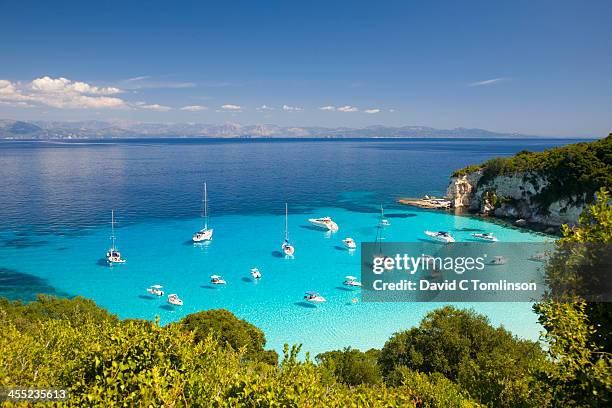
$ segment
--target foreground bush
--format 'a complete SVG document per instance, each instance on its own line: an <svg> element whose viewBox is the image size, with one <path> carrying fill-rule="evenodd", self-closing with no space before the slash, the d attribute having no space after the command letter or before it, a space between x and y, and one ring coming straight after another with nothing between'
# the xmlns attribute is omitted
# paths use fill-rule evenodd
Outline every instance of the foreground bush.
<svg viewBox="0 0 612 408"><path fill-rule="evenodd" d="M449 306L428 313L418 327L393 335L383 348L379 360L383 375L393 383L411 384L407 381L397 381L399 369L401 378L406 379L406 373L412 371L443 376L459 385L465 392L485 404L498 407L537 407L546 406L549 400L545 385L538 381L537 376L548 363L542 350L537 343L525 340L520 340L504 329L491 326L486 317L469 310L459 310Z"/></svg>
<svg viewBox="0 0 612 408"><path fill-rule="evenodd" d="M63 388L69 389L69 405L88 406L170 406L223 407L228 406L272 407L367 406L402 407L431 406L432 394L439 390L406 386L390 387L383 385L350 387L325 377L325 371L311 362L297 360L298 347L287 351L280 365L276 366L245 358L245 347L237 351L215 338L212 332L203 337L176 324L160 327L154 323L133 319L121 321L95 307L91 302L82 299L64 300L42 298L27 305L4 301L0 303L0 323L4 329L0 333L0 386ZM478 406L466 397L459 397L457 406Z"/></svg>

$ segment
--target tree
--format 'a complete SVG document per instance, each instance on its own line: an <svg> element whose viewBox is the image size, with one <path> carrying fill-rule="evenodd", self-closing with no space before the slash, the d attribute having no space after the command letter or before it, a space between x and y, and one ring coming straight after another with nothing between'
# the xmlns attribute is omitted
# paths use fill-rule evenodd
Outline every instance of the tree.
<svg viewBox="0 0 612 408"><path fill-rule="evenodd" d="M504 329L492 327L486 317L469 310L459 310L449 306L431 312L423 319L418 327L402 332L394 334L383 347L379 361L384 376L388 379L393 377L395 371L404 367L427 374L438 373L455 382L483 403L501 407L530 406L546 406L547 394L534 375L546 364L545 355L537 343L525 340L520 340Z"/></svg>
<svg viewBox="0 0 612 408"><path fill-rule="evenodd" d="M189 315L180 320L177 324L182 328L194 332L196 342L208 337L211 333L223 346L228 346L237 351L244 347L246 351L245 357L251 359L269 363L275 365L277 364L278 356L276 352L272 350L265 350L266 339L264 333L258 328L244 320L236 318L234 314L229 311L222 309L203 311Z"/></svg>
<svg viewBox="0 0 612 408"><path fill-rule="evenodd" d="M330 372L336 380L342 383L353 386L363 384L367 384L371 385L380 383L382 378L377 361L380 351L375 349L371 349L364 352L349 347L342 350L338 350L321 353L315 357L320 367Z"/></svg>
<svg viewBox="0 0 612 408"><path fill-rule="evenodd" d="M582 298L609 292L605 285L610 285L610 245L612 241L612 207L608 190L601 189L594 204L586 209L580 217L578 226L571 228L563 225L563 237L556 242L555 251L546 267L546 281L551 290L544 301L535 305L534 309L539 316L539 322L544 328L543 338L549 345L549 353L555 363L544 373L552 388L555 401L561 406L593 407L608 406L612 401L612 356L611 352L612 332L612 308L610 302L587 302Z"/></svg>

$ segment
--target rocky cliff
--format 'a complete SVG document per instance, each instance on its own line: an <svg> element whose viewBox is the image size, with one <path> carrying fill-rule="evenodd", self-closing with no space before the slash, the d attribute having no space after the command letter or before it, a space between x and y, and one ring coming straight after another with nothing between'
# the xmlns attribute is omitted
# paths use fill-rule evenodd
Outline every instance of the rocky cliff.
<svg viewBox="0 0 612 408"><path fill-rule="evenodd" d="M531 223L554 227L564 224L575 225L582 210L593 200L595 192L604 187L610 190L612 186L612 135L594 142L574 144L537 153L523 151L512 157L492 159L485 163L457 171L452 177L446 195L455 208L461 208L487 215L518 220L523 223Z"/></svg>
<svg viewBox="0 0 612 408"><path fill-rule="evenodd" d="M452 178L447 190L447 196L456 208L463 208L485 215L492 215L497 217L518 220L522 219L529 223L535 223L550 226L559 226L563 224L575 224L586 203L585 194L580 197L573 196L553 201L544 209L537 198L549 185L548 180L540 175L525 173L520 173L508 176L498 176L485 183L478 183L482 177L482 170Z"/></svg>

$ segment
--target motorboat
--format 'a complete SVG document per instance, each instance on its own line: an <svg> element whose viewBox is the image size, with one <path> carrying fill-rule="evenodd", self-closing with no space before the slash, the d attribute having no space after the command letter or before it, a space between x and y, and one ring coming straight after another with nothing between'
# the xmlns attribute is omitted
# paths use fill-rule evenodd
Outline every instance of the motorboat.
<svg viewBox="0 0 612 408"><path fill-rule="evenodd" d="M284 240L282 245L281 248L285 254L285 255L289 256L293 256L295 251L295 250L294 246L290 243L288 235L288 206L286 202L285 205L286 209L285 214L285 221Z"/></svg>
<svg viewBox="0 0 612 408"><path fill-rule="evenodd" d="M326 216L327 217L316 218L312 218L308 220L311 224L317 227L321 228L326 229L333 232L338 231L339 227L338 226L331 218Z"/></svg>
<svg viewBox="0 0 612 408"><path fill-rule="evenodd" d="M121 258L121 253L117 250L116 245L116 239L114 231L115 222L114 219L114 209L111 212L111 238L110 236L111 242L111 248L107 251L106 256L107 262L112 265L113 264L121 264L126 262L126 260Z"/></svg>
<svg viewBox="0 0 612 408"><path fill-rule="evenodd" d="M356 243L353 238L349 237L346 238L342 240L342 241L347 249L351 250L356 249L357 246Z"/></svg>
<svg viewBox="0 0 612 408"><path fill-rule="evenodd" d="M455 239L451 236L449 232L443 231L434 232L430 231L425 231L425 234L435 240L444 243L454 243Z"/></svg>
<svg viewBox="0 0 612 408"><path fill-rule="evenodd" d="M199 242L208 241L212 240L213 234L213 229L209 228L208 221L208 213L207 186L204 182L203 202L202 207L203 205L202 219L203 217L203 226L200 230L193 234L192 238L193 242Z"/></svg>
<svg viewBox="0 0 612 408"><path fill-rule="evenodd" d="M309 291L305 293L304 299L307 301L315 303L319 303L326 302L326 299L317 293L318 292Z"/></svg>
<svg viewBox="0 0 612 408"><path fill-rule="evenodd" d="M541 252L535 254L530 257L529 256L529 260L540 262L544 262L545 261L547 257L545 253Z"/></svg>
<svg viewBox="0 0 612 408"><path fill-rule="evenodd" d="M502 256L496 256L488 263L491 265L503 265L507 263L508 262L507 258L506 258Z"/></svg>
<svg viewBox="0 0 612 408"><path fill-rule="evenodd" d="M381 212L380 225L384 227L392 225L391 224L389 221L389 220L384 217L384 210L382 204L380 208Z"/></svg>
<svg viewBox="0 0 612 408"><path fill-rule="evenodd" d="M346 280L342 283L346 286L357 287L361 287L362 285L362 283L358 281L357 282L357 278L353 276L346 276L345 278Z"/></svg>
<svg viewBox="0 0 612 408"><path fill-rule="evenodd" d="M217 275L211 275L210 278L211 280L209 281L213 284L220 285L225 285L226 283L226 282L221 276Z"/></svg>
<svg viewBox="0 0 612 408"><path fill-rule="evenodd" d="M179 298L177 294L172 294L168 295L168 303L177 306L183 306L183 301Z"/></svg>
<svg viewBox="0 0 612 408"><path fill-rule="evenodd" d="M151 287L147 288L147 292L154 295L159 296L163 296L164 294L164 292L161 285L152 285Z"/></svg>
<svg viewBox="0 0 612 408"><path fill-rule="evenodd" d="M259 279L263 276L262 275L258 268L252 268L250 273L253 279Z"/></svg>
<svg viewBox="0 0 612 408"><path fill-rule="evenodd" d="M488 232L484 233L479 233L471 234L471 236L477 239L489 242L497 242L498 240L492 233Z"/></svg>

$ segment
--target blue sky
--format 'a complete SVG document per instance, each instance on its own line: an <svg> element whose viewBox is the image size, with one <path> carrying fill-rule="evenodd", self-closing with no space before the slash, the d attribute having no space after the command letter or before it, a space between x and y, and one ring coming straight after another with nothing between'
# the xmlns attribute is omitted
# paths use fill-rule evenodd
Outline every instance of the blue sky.
<svg viewBox="0 0 612 408"><path fill-rule="evenodd" d="M305 126L423 125L441 128L479 127L491 130L545 135L604 136L612 129L612 1L345 1L282 1L182 2L178 1L116 2L12 1L0 0L0 118L55 120L103 119L158 122L253 123Z"/></svg>

